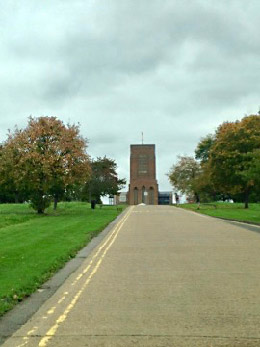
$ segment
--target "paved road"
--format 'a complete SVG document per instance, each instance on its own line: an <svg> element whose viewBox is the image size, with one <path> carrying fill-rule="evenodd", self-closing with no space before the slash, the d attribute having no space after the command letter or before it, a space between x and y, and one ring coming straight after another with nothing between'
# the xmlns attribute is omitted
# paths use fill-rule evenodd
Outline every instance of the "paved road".
<svg viewBox="0 0 260 347"><path fill-rule="evenodd" d="M5 346L42 346L125 346L260 346L260 232L260 228L255 227L255 232L242 225L237 225L168 206L140 206L129 208L113 230L107 236L80 268L68 278L64 284L40 309L31 320L6 341Z"/></svg>

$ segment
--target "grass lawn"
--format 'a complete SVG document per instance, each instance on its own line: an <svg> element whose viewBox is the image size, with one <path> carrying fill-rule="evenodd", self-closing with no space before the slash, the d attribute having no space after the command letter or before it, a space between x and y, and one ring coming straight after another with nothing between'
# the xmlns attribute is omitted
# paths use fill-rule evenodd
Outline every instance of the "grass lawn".
<svg viewBox="0 0 260 347"><path fill-rule="evenodd" d="M217 202L219 203L204 204L200 204L200 209L196 209L198 208L197 204L181 204L180 207L188 209L214 217L219 217L233 220L244 221L260 224L260 204L253 203L249 204L249 209L244 209L244 204L240 203L225 203Z"/></svg>
<svg viewBox="0 0 260 347"><path fill-rule="evenodd" d="M105 206L101 209L97 206L96 210L91 210L90 205L85 203L77 202L72 202L68 203L60 203L56 212L51 209L46 211L46 215L38 215L26 204L0 204L0 211L0 316L13 307L19 301L33 292L55 272L64 265L66 261L75 256L78 250L85 246L90 240L120 213L115 206Z"/></svg>

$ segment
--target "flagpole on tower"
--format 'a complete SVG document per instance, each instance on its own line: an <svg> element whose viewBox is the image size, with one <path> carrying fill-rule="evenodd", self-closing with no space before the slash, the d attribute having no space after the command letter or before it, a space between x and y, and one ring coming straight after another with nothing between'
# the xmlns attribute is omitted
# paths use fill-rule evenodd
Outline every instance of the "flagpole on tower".
<svg viewBox="0 0 260 347"><path fill-rule="evenodd" d="M143 144L143 131L142 133L142 146Z"/></svg>

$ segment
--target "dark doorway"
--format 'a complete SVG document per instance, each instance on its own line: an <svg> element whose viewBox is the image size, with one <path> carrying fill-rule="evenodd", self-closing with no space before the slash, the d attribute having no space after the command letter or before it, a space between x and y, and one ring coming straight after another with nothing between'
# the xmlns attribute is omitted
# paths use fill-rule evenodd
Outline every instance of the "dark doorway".
<svg viewBox="0 0 260 347"><path fill-rule="evenodd" d="M145 188L143 185L142 190L142 203L145 203Z"/></svg>
<svg viewBox="0 0 260 347"><path fill-rule="evenodd" d="M138 189L136 186L134 189L134 205L138 205Z"/></svg>
<svg viewBox="0 0 260 347"><path fill-rule="evenodd" d="M154 205L154 189L155 188L151 187L149 189L149 203L150 205Z"/></svg>

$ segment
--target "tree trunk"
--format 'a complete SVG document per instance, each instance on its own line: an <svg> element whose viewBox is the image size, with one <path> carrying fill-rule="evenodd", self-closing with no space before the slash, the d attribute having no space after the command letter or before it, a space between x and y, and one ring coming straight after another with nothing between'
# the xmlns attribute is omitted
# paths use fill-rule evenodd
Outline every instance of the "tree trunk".
<svg viewBox="0 0 260 347"><path fill-rule="evenodd" d="M246 190L245 192L245 196L244 200L245 206L244 205L245 209L248 209L249 205L249 190Z"/></svg>
<svg viewBox="0 0 260 347"><path fill-rule="evenodd" d="M58 202L58 195L54 195L54 210L58 209L57 208Z"/></svg>

